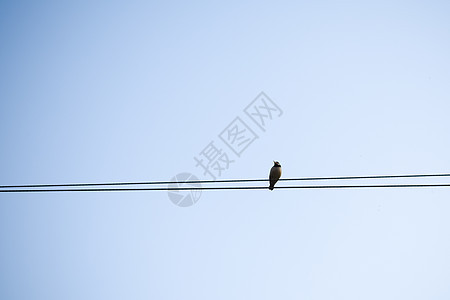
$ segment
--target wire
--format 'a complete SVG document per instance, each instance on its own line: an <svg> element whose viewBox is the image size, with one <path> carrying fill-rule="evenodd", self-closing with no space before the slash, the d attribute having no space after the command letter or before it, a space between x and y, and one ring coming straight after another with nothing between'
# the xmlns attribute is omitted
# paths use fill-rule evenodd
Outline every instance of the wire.
<svg viewBox="0 0 450 300"><path fill-rule="evenodd" d="M110 186L133 185L150 185L173 184L181 184L202 183L206 184L213 183L225 183L248 182L267 182L269 179L226 179L224 180L199 180L183 181L179 182L175 181L158 181L136 182L121 182L99 183L78 183L56 184L43 184L21 185L4 185L0 186L0 189L32 188L40 188L63 187L75 187L98 186ZM312 177L290 178L282 178L278 181L309 181L332 180L344 180L367 179L377 179L400 178L413 178L436 177L450 177L450 174L422 174L400 175L381 175L359 176L349 176L327 177Z"/></svg>
<svg viewBox="0 0 450 300"><path fill-rule="evenodd" d="M249 190L268 189L268 187L260 186L239 186L235 187L194 187L162 188L98 188L76 189L12 189L0 190L0 193L23 193L46 192L118 192L141 191L173 191L196 190ZM393 184L391 185L323 185L301 186L280 186L274 189L348 189L371 188L427 188L450 187L450 184Z"/></svg>

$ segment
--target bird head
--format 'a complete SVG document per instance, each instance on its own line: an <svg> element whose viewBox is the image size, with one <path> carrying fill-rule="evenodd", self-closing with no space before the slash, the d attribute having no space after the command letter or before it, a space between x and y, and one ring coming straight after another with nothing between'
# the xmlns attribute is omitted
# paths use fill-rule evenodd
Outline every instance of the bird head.
<svg viewBox="0 0 450 300"><path fill-rule="evenodd" d="M281 167L280 163L278 161L274 161L274 166L278 166Z"/></svg>

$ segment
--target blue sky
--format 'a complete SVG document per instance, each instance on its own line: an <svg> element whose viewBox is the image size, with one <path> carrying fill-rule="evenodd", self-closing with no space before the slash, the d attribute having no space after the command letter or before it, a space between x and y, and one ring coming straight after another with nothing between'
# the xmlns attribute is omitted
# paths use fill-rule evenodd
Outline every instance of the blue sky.
<svg viewBox="0 0 450 300"><path fill-rule="evenodd" d="M226 151L218 136L237 115L254 127L243 110L263 90L284 112L270 123L265 132L253 127L259 137L219 178L266 178L273 160L281 161L284 177L435 173L449 173L450 64L450 4L445 1L284 1L280 2L248 1L208 2L84 1L64 3L53 1L1 1L0 6L0 184L12 184L168 180L179 173L188 172L207 180L193 159L213 140ZM248 191L204 191L196 205L184 208L175 206L164 192L102 193L0 194L0 299L300 299L448 299L450 295L449 189L357 190L273 190Z"/></svg>

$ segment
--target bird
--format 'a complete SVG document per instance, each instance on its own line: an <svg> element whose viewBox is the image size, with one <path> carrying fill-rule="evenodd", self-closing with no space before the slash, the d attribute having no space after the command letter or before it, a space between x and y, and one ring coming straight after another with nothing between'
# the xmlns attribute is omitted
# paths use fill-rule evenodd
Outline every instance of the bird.
<svg viewBox="0 0 450 300"><path fill-rule="evenodd" d="M278 181L281 176L282 171L281 169L281 165L278 161L274 161L274 165L271 169L269 175L269 180L270 184L269 186L269 190L273 190L274 188L275 183Z"/></svg>

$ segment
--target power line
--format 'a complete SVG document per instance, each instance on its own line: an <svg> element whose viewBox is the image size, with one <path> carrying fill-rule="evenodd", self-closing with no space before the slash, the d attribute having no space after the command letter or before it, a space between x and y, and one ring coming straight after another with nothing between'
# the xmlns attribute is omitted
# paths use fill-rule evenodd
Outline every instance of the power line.
<svg viewBox="0 0 450 300"><path fill-rule="evenodd" d="M227 183L250 182L267 182L269 179L226 179L224 180L195 180L178 182L176 181L156 181L134 182L120 182L98 183L77 183L55 184L41 184L19 185L4 185L0 186L0 189L35 188L69 187L103 186L141 185L151 185L174 184L187 184L202 183L206 184L213 183ZM311 177L289 178L282 178L278 181L310 181L333 180L349 180L372 179L410 178L440 177L450 177L450 174L421 174L399 175L381 175L359 176L348 176L326 177Z"/></svg>
<svg viewBox="0 0 450 300"><path fill-rule="evenodd" d="M234 187L198 187L152 188L100 188L66 189L10 189L0 190L0 193L24 193L47 192L119 192L142 191L175 191L198 190L250 190L269 189L264 186L236 186ZM372 188L429 188L450 187L450 184L396 184L388 185L321 185L299 186L283 186L275 187L275 189L349 189Z"/></svg>

